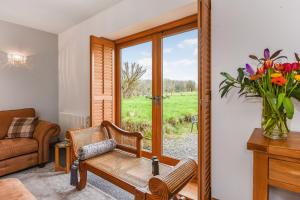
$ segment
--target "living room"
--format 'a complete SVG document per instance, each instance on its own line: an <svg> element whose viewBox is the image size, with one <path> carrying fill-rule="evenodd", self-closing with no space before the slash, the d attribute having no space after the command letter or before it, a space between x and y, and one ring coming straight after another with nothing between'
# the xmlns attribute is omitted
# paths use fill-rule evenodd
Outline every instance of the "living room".
<svg viewBox="0 0 300 200"><path fill-rule="evenodd" d="M293 200L300 199L299 164L300 140L298 134L299 102L298 83L299 59L296 39L300 32L296 24L300 16L297 11L300 5L299 1L267 0L228 1L214 0L85 0L52 0L38 1L2 0L0 4L0 90L2 94L0 104L0 199L84 199L218 199L222 200L249 199Z"/></svg>

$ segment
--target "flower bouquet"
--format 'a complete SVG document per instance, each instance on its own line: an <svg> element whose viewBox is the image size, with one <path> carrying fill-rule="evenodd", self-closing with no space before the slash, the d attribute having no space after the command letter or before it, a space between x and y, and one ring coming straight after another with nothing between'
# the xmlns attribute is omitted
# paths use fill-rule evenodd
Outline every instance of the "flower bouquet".
<svg viewBox="0 0 300 200"><path fill-rule="evenodd" d="M280 55L283 50L279 50L271 54L269 49L265 49L263 58L259 58L254 55L250 55L249 57L257 62L257 67L255 69L247 63L244 68L237 68L238 76L235 78L225 72L220 73L225 79L220 84L220 92L222 98L226 96L231 89L235 88L239 88L239 96L252 97L262 97L262 126L265 136L274 139L279 139L286 138L289 131L287 124L287 119L292 119L294 114L294 105L291 99L292 97L300 101L300 70L299 72L300 60L298 54L295 52L295 57L296 61L292 62L279 62L283 60L287 60L287 57Z"/></svg>

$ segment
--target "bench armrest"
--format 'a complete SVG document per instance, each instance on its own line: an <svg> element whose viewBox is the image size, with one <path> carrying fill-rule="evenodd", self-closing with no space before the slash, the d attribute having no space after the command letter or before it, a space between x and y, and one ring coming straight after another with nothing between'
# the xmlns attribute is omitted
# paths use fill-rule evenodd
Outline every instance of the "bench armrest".
<svg viewBox="0 0 300 200"><path fill-rule="evenodd" d="M48 162L49 156L49 140L53 137L58 136L60 132L60 127L56 124L55 124L45 121L40 120L37 125L34 132L33 137L35 139L38 141L38 160L39 164L42 164Z"/></svg>
<svg viewBox="0 0 300 200"><path fill-rule="evenodd" d="M168 200L170 199L179 193L186 185L189 181L193 179L196 174L197 170L197 166L196 162L192 159L187 158L180 161L167 176L156 176L152 177L149 181L149 185L147 190L139 189L136 191L136 195L140 197L142 197L147 200L150 199L155 199L157 198L163 200Z"/></svg>
<svg viewBox="0 0 300 200"><path fill-rule="evenodd" d="M115 139L117 143L117 148L122 149L120 150L126 151L130 153L136 154L137 157L141 157L141 153L142 145L143 134L139 132L131 132L123 130L112 123L108 121L103 121L101 125L103 127L107 130L109 137Z"/></svg>
<svg viewBox="0 0 300 200"><path fill-rule="evenodd" d="M72 161L76 160L78 157L78 149L83 146L90 144L96 143L104 140L108 138L108 136L106 132L102 130L100 126L96 126L98 127L83 128L79 129L68 130L66 134L66 138L70 140L72 156Z"/></svg>

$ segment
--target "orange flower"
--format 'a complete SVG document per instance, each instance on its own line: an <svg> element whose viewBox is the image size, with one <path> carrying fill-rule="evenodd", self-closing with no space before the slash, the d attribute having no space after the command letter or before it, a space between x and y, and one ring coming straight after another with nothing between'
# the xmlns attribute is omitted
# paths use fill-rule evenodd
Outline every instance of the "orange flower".
<svg viewBox="0 0 300 200"><path fill-rule="evenodd" d="M273 61L269 59L264 62L264 67L267 69L271 68L273 65Z"/></svg>
<svg viewBox="0 0 300 200"><path fill-rule="evenodd" d="M262 66L261 67L257 69L257 74L264 74L265 70L265 68L266 67Z"/></svg>
<svg viewBox="0 0 300 200"><path fill-rule="evenodd" d="M250 75L250 80L256 80L262 77L262 75L260 74L256 74L251 76Z"/></svg>
<svg viewBox="0 0 300 200"><path fill-rule="evenodd" d="M271 82L276 85L282 86L286 84L287 80L283 77L282 76L280 77L272 78Z"/></svg>
<svg viewBox="0 0 300 200"><path fill-rule="evenodd" d="M300 75L298 74L297 73L294 77L295 80L300 81Z"/></svg>

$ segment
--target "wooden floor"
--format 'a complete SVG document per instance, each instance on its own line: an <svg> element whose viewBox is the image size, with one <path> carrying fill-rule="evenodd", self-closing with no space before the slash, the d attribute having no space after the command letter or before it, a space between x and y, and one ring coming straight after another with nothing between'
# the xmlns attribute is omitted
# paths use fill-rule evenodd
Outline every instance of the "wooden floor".
<svg viewBox="0 0 300 200"><path fill-rule="evenodd" d="M181 194L187 197L192 199L197 200L197 193L198 189L197 191L198 186L196 182L191 182L187 184L180 193Z"/></svg>

